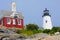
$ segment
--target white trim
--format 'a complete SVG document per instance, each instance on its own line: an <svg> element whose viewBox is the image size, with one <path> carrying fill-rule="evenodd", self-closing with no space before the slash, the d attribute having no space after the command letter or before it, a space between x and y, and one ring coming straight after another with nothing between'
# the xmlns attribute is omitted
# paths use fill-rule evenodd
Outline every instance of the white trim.
<svg viewBox="0 0 60 40"><path fill-rule="evenodd" d="M16 22L14 18L13 20L13 24L16 24Z"/></svg>

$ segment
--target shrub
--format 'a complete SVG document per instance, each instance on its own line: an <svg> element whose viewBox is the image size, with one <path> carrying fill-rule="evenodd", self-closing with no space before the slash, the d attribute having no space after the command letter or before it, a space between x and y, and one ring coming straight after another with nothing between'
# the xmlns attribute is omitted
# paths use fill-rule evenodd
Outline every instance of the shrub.
<svg viewBox="0 0 60 40"><path fill-rule="evenodd" d="M38 25L34 24L28 24L27 26L26 24L26 29L29 30L38 30L39 29Z"/></svg>

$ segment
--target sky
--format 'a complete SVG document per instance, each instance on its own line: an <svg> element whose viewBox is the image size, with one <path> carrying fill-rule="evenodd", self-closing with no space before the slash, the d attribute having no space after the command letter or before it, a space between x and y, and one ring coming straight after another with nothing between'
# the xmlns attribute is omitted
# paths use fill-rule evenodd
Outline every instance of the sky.
<svg viewBox="0 0 60 40"><path fill-rule="evenodd" d="M13 0L14 1L16 2L17 8L16 10L20 12L22 12L22 13L24 17L24 25L32 23L32 24L36 24L40 27L42 27L43 21L42 14L43 16L43 11L46 7L48 9L50 13L49 13L51 16L53 26L60 26L60 0ZM11 10L11 6L12 0L6 0L0 0L0 10Z"/></svg>

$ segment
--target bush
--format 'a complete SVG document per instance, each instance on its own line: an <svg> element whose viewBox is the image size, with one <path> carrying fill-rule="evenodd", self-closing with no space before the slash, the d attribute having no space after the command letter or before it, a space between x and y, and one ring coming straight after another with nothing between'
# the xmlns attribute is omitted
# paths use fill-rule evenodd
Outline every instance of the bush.
<svg viewBox="0 0 60 40"><path fill-rule="evenodd" d="M55 32L51 30L50 30L49 34L54 34Z"/></svg>
<svg viewBox="0 0 60 40"><path fill-rule="evenodd" d="M38 33L43 33L43 30L40 30L39 28Z"/></svg>
<svg viewBox="0 0 60 40"><path fill-rule="evenodd" d="M52 30L56 32L60 32L60 27L53 27Z"/></svg>
<svg viewBox="0 0 60 40"><path fill-rule="evenodd" d="M51 34L57 33L55 32L60 32L60 27L54 27L50 30L51 29L46 29L42 32L44 33Z"/></svg>
<svg viewBox="0 0 60 40"><path fill-rule="evenodd" d="M28 24L27 26L26 24L26 29L29 30L38 30L39 29L38 25L34 24Z"/></svg>
<svg viewBox="0 0 60 40"><path fill-rule="evenodd" d="M50 31L50 29L46 29L42 32L45 33L47 33L47 35Z"/></svg>

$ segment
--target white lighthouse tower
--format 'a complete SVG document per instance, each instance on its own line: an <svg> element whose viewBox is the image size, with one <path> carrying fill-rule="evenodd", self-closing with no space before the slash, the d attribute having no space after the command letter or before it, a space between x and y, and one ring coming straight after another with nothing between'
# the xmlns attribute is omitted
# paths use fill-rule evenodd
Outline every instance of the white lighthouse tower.
<svg viewBox="0 0 60 40"><path fill-rule="evenodd" d="M42 17L43 17L43 28L46 29L52 29L52 27L51 16L49 13L49 9L48 11L46 7L44 11L43 10L44 13Z"/></svg>

